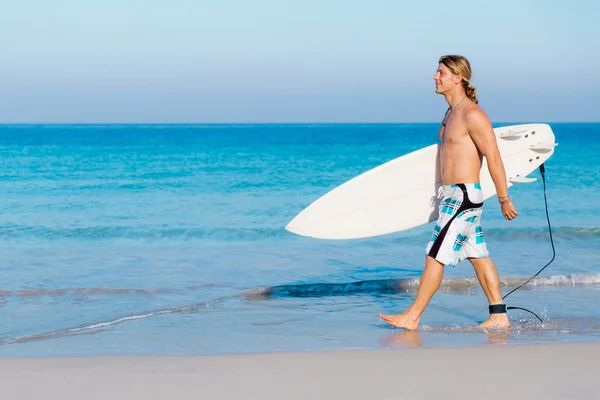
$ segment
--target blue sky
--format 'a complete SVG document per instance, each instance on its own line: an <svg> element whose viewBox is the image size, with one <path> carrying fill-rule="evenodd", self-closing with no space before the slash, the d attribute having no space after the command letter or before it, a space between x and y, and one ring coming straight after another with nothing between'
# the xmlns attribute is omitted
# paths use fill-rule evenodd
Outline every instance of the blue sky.
<svg viewBox="0 0 600 400"><path fill-rule="evenodd" d="M117 122L197 123L278 122L438 122L447 106L441 96L435 94L432 78L440 55L450 53L467 55L473 68L473 84L478 88L481 104L495 122L600 121L600 82L597 71L600 65L600 1L584 0L566 2L533 0L493 2L474 1L322 0L285 1L281 0L167 0L4 0L0 21L0 123Z"/></svg>

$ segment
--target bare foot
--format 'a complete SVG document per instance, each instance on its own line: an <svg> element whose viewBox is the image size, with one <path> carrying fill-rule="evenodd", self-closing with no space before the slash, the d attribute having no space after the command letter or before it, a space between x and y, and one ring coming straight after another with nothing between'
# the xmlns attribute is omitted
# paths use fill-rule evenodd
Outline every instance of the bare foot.
<svg viewBox="0 0 600 400"><path fill-rule="evenodd" d="M485 321L479 325L480 328L503 329L510 328L510 323L507 314L491 314L489 319Z"/></svg>
<svg viewBox="0 0 600 400"><path fill-rule="evenodd" d="M406 313L402 313L404 314L390 315L379 314L379 317L385 321L389 324L396 327L403 328L407 330L415 330L418 328L419 318L415 319L410 318Z"/></svg>

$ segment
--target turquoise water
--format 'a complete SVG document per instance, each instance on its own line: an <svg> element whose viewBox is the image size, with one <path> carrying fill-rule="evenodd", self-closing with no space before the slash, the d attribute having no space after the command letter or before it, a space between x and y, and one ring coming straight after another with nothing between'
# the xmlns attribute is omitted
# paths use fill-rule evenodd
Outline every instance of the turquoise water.
<svg viewBox="0 0 600 400"><path fill-rule="evenodd" d="M2 187L0 234L3 250L0 259L0 356L116 354L211 354L292 350L477 345L483 344L600 340L600 313L595 306L600 300L600 186L600 124L551 124L559 145L546 166L548 204L557 256L538 281L508 297L508 304L530 309L543 317L542 325L529 313L511 310L512 330L503 335L474 331L472 327L487 317L486 301L467 262L447 270L448 283L434 298L422 319L423 331L407 334L380 324L376 313L402 311L415 296L409 284L420 275L432 224L401 233L354 241L324 241L292 235L283 228L297 213L325 192L365 170L436 141L437 124L394 125L0 125L0 183ZM521 215L514 221L504 221L495 201L486 202L482 222L488 246L502 277L512 286L545 265L552 258L541 179L531 184L515 185L510 192Z"/></svg>

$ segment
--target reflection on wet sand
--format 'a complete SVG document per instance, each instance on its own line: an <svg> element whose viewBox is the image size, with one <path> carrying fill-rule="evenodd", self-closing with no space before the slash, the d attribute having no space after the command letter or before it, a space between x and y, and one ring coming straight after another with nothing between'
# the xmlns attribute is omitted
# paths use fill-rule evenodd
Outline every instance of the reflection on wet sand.
<svg viewBox="0 0 600 400"><path fill-rule="evenodd" d="M399 330L382 338L380 342L380 347L385 348L405 348L414 348L429 347L426 340L423 343L423 336L426 336L427 330L416 330L412 331L406 330ZM487 338L487 343L493 345L507 343L513 332L514 328L504 329L486 330L475 327L465 330L463 332L477 333L478 332ZM437 339L435 343L431 343L431 347L437 347Z"/></svg>
<svg viewBox="0 0 600 400"><path fill-rule="evenodd" d="M388 348L390 347L395 348L418 348L422 347L421 336L418 330L411 331L407 330L403 330L394 333L383 338L381 342L381 347Z"/></svg>

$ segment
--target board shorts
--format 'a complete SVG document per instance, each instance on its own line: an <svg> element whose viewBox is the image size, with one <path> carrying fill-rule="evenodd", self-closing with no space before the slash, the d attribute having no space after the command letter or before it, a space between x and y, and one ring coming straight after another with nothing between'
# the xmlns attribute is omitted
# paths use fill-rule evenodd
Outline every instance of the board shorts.
<svg viewBox="0 0 600 400"><path fill-rule="evenodd" d="M431 239L426 248L426 254L446 266L455 266L458 262L468 258L484 258L489 256L480 222L483 203L483 193L479 183L461 183L457 184L445 185L440 187L440 195L442 199L439 205L439 216L433 231Z"/></svg>

